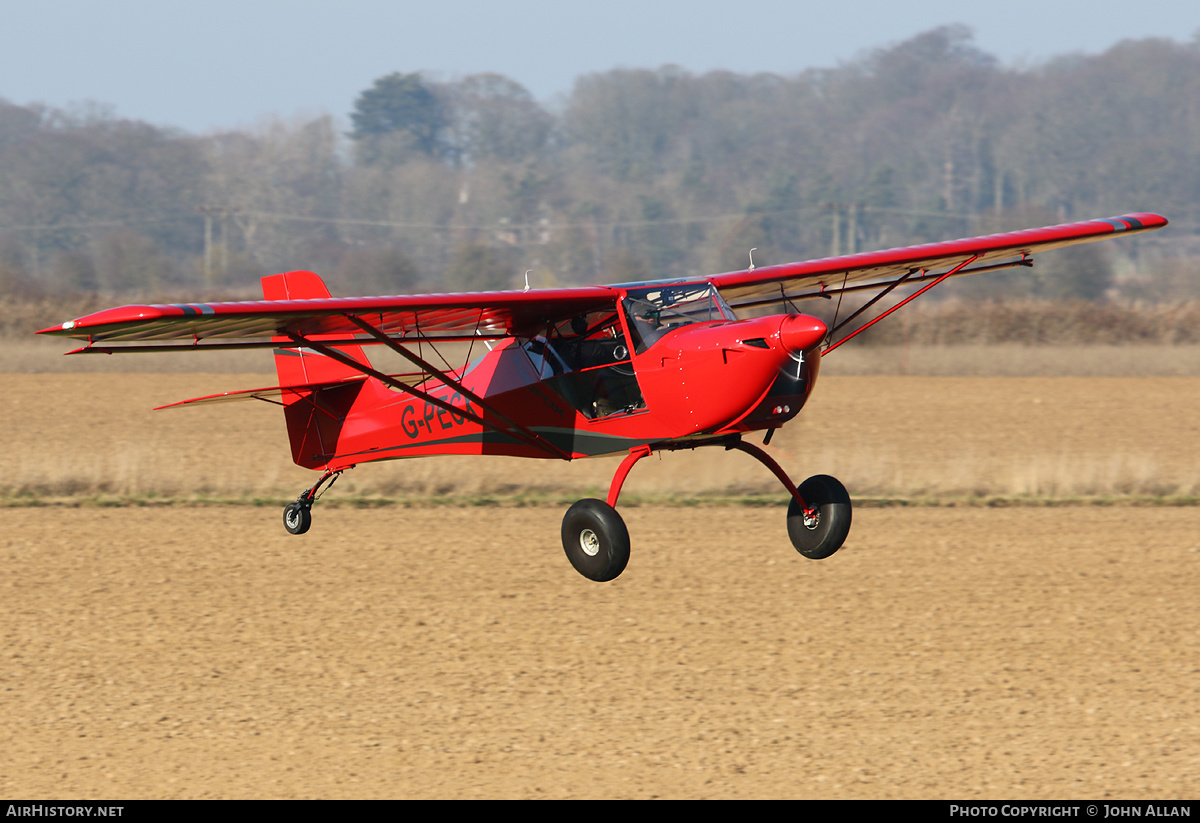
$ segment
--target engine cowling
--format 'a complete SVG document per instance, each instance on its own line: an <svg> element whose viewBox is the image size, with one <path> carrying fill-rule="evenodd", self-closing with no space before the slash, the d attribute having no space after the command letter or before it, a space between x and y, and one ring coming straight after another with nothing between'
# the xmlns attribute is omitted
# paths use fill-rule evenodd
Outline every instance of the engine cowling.
<svg viewBox="0 0 1200 823"><path fill-rule="evenodd" d="M753 428L765 428L772 424L771 415L755 414L776 395L780 398L779 422L794 416L810 392L819 360L818 348L828 329L820 319L803 315L780 315L746 320L695 324L673 329L633 359L647 407L681 435L725 430L752 416L759 418Z"/></svg>

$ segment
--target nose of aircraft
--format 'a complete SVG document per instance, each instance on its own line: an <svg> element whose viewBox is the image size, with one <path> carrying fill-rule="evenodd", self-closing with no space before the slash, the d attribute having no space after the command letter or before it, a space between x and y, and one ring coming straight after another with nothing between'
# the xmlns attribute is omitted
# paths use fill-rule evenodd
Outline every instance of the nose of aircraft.
<svg viewBox="0 0 1200 823"><path fill-rule="evenodd" d="M827 332L827 325L817 318L805 315L789 315L782 320L779 333L781 343L789 352L798 353L806 351L819 344Z"/></svg>

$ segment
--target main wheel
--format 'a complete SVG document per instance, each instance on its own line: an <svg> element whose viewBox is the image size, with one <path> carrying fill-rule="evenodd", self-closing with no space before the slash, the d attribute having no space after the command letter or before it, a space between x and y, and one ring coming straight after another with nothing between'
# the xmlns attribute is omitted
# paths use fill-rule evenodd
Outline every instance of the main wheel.
<svg viewBox="0 0 1200 823"><path fill-rule="evenodd" d="M602 582L614 579L626 568L630 554L630 541L627 528L618 512L605 502L595 499L583 499L571 506L564 517L561 530L563 547L570 562L579 573L592 580Z"/></svg>
<svg viewBox="0 0 1200 823"><path fill-rule="evenodd" d="M308 531L311 525L312 517L310 508L302 505L298 502L292 502L284 508L283 519L286 530L293 535L303 534Z"/></svg>
<svg viewBox="0 0 1200 823"><path fill-rule="evenodd" d="M852 506L850 498L844 486L835 478L824 475L817 475L809 478L797 488L808 507L816 511L810 516L793 498L789 506L787 521L789 536L793 545L800 554L811 559L824 559L836 552L843 544L850 530L852 515Z"/></svg>

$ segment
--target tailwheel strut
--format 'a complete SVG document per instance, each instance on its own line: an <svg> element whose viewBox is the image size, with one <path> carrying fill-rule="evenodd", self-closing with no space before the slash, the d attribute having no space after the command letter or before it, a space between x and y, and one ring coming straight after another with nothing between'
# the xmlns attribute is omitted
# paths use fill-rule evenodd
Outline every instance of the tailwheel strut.
<svg viewBox="0 0 1200 823"><path fill-rule="evenodd" d="M285 530L294 535L304 534L310 529L312 520L311 508L320 496L318 492L327 482L326 491L331 488L343 469L326 471L318 482L304 492L294 501L284 508L283 519Z"/></svg>

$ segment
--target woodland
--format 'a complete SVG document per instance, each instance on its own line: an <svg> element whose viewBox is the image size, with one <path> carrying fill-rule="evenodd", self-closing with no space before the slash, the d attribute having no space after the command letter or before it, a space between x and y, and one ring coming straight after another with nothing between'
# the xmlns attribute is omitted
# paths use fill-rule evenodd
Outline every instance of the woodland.
<svg viewBox="0 0 1200 823"><path fill-rule="evenodd" d="M852 62L790 76L625 68L578 77L570 94L545 104L511 79L493 73L446 79L402 71L376 79L344 114L292 120L270 118L243 130L197 135L117 117L98 103L65 110L0 101L0 289L9 300L256 297L259 276L297 268L318 271L339 295L541 287L687 276L1144 210L1166 214L1173 225L1155 234L1055 253L1033 270L991 278L968 278L945 293L959 298L1070 301L1117 304L1177 302L1200 298L1200 39L1123 41L1100 55L1066 55L1042 64L1012 68L977 48L966 28L949 26L864 54Z"/></svg>

